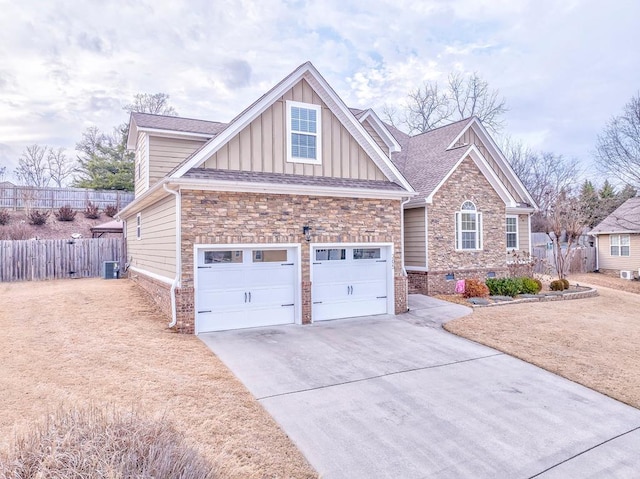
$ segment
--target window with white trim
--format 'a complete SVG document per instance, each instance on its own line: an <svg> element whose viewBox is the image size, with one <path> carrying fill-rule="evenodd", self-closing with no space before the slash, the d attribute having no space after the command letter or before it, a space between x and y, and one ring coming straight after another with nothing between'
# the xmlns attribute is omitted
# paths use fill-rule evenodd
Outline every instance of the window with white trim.
<svg viewBox="0 0 640 479"><path fill-rule="evenodd" d="M610 252L611 256L630 256L630 235L626 234L619 234L617 235L610 235Z"/></svg>
<svg viewBox="0 0 640 479"><path fill-rule="evenodd" d="M456 231L455 246L456 250L482 250L482 213L478 212L474 203L470 201L466 201L461 205L461 210L455 213L455 223Z"/></svg>
<svg viewBox="0 0 640 479"><path fill-rule="evenodd" d="M506 216L506 244L508 250L515 250L519 249L518 234L518 216Z"/></svg>
<svg viewBox="0 0 640 479"><path fill-rule="evenodd" d="M321 164L321 106L317 105L290 101L286 101L287 113L287 161L292 162L315 164Z"/></svg>
<svg viewBox="0 0 640 479"><path fill-rule="evenodd" d="M141 213L138 213L136 217L136 239L139 240L141 239Z"/></svg>

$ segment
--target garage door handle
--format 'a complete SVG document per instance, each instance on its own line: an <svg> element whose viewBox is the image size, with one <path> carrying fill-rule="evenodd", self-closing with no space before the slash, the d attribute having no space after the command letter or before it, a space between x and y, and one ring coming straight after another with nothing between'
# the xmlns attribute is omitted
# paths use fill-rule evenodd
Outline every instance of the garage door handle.
<svg viewBox="0 0 640 479"><path fill-rule="evenodd" d="M387 298L387 296L377 296L376 299L382 299Z"/></svg>
<svg viewBox="0 0 640 479"><path fill-rule="evenodd" d="M291 266L295 264L293 263L285 263L281 264L281 266Z"/></svg>
<svg viewBox="0 0 640 479"><path fill-rule="evenodd" d="M294 303L290 303L292 304L282 304L281 307L285 307L294 306Z"/></svg>
<svg viewBox="0 0 640 479"><path fill-rule="evenodd" d="M210 313L213 311L211 310L201 310L197 312L200 314L201 313Z"/></svg>
<svg viewBox="0 0 640 479"><path fill-rule="evenodd" d="M317 301L313 302L313 304L320 304L323 302L321 301Z"/></svg>
<svg viewBox="0 0 640 479"><path fill-rule="evenodd" d="M213 267L210 266L198 266L198 269L209 269Z"/></svg>
<svg viewBox="0 0 640 479"><path fill-rule="evenodd" d="M251 302L251 292L248 293L249 297L249 302Z"/></svg>
<svg viewBox="0 0 640 479"><path fill-rule="evenodd" d="M376 262L385 262L388 260L376 260Z"/></svg>
<svg viewBox="0 0 640 479"><path fill-rule="evenodd" d="M245 297L244 301L246 304L247 300L247 292L244 293L244 299Z"/></svg>

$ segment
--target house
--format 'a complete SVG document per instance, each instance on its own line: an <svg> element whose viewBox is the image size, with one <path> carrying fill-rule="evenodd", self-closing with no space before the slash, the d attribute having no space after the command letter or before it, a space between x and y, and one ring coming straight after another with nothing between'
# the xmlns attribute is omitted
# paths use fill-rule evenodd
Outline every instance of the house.
<svg viewBox="0 0 640 479"><path fill-rule="evenodd" d="M426 294L453 293L457 279L484 279L506 274L508 261L527 259L531 253L530 215L537 210L535 201L514 172L494 141L478 119L474 117L444 126L416 136L409 136L390 127L401 148L392 154L392 161L418 193L404 204L404 244L405 266L409 276L410 291Z"/></svg>
<svg viewBox="0 0 640 479"><path fill-rule="evenodd" d="M626 201L589 232L596 238L597 258L596 269L601 272L618 275L627 279L632 279L634 275L640 277L640 197L633 197Z"/></svg>
<svg viewBox="0 0 640 479"><path fill-rule="evenodd" d="M392 314L407 311L407 277L403 270L402 245L402 204L416 193L390 157L401 148L394 136L372 112L355 116L310 63L303 64L228 123L135 113L131 114L127 147L135 153L135 200L117 215L125 221L129 277L147 290L181 332L200 332L291 323L302 323L375 314Z"/></svg>

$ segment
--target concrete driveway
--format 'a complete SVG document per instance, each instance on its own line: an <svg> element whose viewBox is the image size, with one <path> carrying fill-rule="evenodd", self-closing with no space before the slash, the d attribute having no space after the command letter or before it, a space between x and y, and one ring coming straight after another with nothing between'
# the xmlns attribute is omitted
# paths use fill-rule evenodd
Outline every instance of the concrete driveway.
<svg viewBox="0 0 640 479"><path fill-rule="evenodd" d="M450 319L468 312L462 307L419 296L411 296L412 313L398 317L386 316L325 322L307 326L292 325L203 334L199 337L220 357L284 429L323 478L568 478L636 478L640 467L640 410L636 409L502 353L447 333L439 327L440 318Z"/></svg>

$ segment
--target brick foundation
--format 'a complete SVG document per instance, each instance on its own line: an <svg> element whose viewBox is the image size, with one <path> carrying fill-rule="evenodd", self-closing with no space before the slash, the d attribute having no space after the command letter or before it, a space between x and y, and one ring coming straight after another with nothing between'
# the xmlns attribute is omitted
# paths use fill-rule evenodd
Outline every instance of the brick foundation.
<svg viewBox="0 0 640 479"><path fill-rule="evenodd" d="M169 322L172 317L171 303L170 290L171 286L166 283L162 282L143 274L129 270L128 278L148 294L152 301L157 305L159 309L167 318Z"/></svg>
<svg viewBox="0 0 640 479"><path fill-rule="evenodd" d="M496 277L505 277L509 271L505 268L483 268L448 271L431 271L427 272L419 271L408 271L409 279L409 293L415 293L428 295L447 294L455 294L455 289L456 281L463 279L477 279L484 282L487 278L488 272L494 272ZM448 274L453 274L455 279L447 279Z"/></svg>

